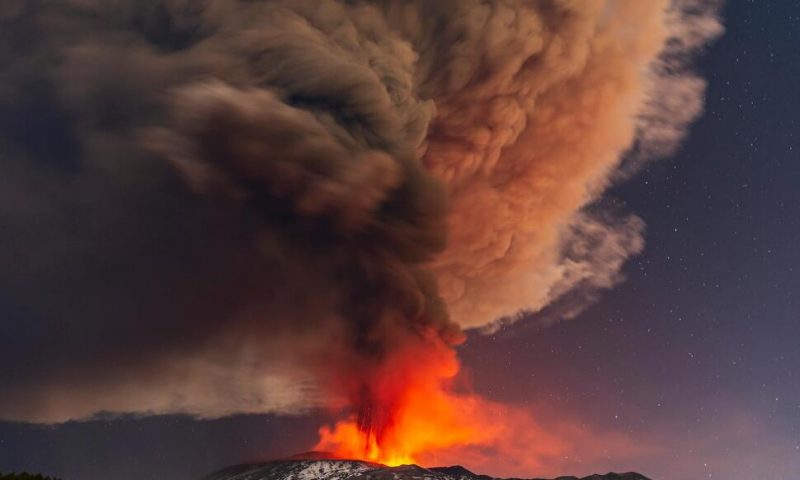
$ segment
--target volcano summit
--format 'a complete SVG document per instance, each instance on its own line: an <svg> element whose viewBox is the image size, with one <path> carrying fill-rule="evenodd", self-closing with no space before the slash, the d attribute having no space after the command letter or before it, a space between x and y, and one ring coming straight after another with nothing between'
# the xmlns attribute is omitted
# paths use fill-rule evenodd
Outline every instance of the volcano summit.
<svg viewBox="0 0 800 480"><path fill-rule="evenodd" d="M239 465L223 469L205 478L204 480L501 480L490 476L476 474L460 466L424 468L417 465L404 465L393 467L363 461L324 459L289 459L262 463ZM570 476L559 477L554 480L649 480L648 478L636 473L609 473L605 475L594 475L582 478Z"/></svg>

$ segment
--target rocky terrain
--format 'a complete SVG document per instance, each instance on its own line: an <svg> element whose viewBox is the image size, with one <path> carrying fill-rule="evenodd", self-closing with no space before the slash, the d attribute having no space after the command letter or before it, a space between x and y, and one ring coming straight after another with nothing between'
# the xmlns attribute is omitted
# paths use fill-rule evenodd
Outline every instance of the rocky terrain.
<svg viewBox="0 0 800 480"><path fill-rule="evenodd" d="M497 480L490 476L476 474L460 466L425 468L415 465L406 465L393 467L361 461L315 458L311 459L293 459L254 464L240 465L224 469L209 476L204 480ZM576 477L559 477L554 480L650 480L640 474L632 473L609 473L605 475L594 475L580 479Z"/></svg>

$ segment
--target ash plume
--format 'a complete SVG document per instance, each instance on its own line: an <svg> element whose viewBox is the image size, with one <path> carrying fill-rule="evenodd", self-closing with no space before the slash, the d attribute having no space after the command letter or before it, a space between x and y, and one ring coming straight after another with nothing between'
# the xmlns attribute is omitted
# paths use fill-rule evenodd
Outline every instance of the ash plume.
<svg viewBox="0 0 800 480"><path fill-rule="evenodd" d="M597 208L597 202L633 146L639 160L670 153L701 109L704 84L691 72L689 56L720 32L715 3L692 1L425 1L32 0L4 2L0 9L0 331L0 418L44 423L86 418L101 412L184 413L210 418L237 413L292 412L344 400L362 409L362 421L373 423L371 383L396 351L459 343L463 328L491 327L566 298L580 298L570 312L617 282L623 262L642 248L643 221ZM660 101L671 88L679 92L685 109Z"/></svg>

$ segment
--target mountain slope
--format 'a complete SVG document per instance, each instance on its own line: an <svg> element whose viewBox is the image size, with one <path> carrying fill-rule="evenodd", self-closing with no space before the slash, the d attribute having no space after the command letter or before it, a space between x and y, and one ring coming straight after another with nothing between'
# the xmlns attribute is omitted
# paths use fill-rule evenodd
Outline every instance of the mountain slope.
<svg viewBox="0 0 800 480"><path fill-rule="evenodd" d="M290 459L257 464L239 465L221 470L209 476L204 480L494 480L493 477L475 474L461 466L426 468L415 465L407 465L392 467L362 461L323 459ZM645 477L635 473L626 473L622 474L610 473L606 475L594 475L580 479L576 477L560 477L554 480L649 480Z"/></svg>

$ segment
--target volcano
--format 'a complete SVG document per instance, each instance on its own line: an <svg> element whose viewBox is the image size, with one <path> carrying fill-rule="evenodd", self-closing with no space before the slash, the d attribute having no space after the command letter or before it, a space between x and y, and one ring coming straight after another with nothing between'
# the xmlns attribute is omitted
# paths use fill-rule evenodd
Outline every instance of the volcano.
<svg viewBox="0 0 800 480"><path fill-rule="evenodd" d="M305 458L293 458L262 463L246 464L229 467L207 476L204 480L521 480L519 479L500 479L486 475L476 474L461 466L425 468L417 465L405 465L390 467L381 464L363 461L334 459L323 453L315 452ZM605 475L593 475L586 477L563 476L553 480L649 480L648 478L636 473L609 473Z"/></svg>

